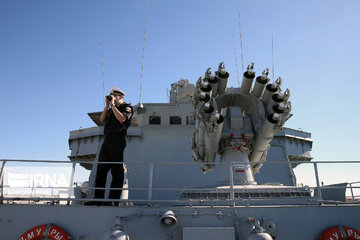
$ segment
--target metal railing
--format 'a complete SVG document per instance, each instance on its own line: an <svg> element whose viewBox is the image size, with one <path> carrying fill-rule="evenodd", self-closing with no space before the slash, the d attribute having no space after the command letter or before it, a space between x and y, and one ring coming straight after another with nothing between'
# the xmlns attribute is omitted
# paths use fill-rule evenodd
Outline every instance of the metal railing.
<svg viewBox="0 0 360 240"><path fill-rule="evenodd" d="M360 195L354 195L354 193L353 189L356 188L360 188L360 182L360 181L356 181L358 182L352 182L348 183L351 193L351 199L354 203L355 202L357 198L358 200L359 202L360 200ZM355 187L353 187L354 184L358 184L359 186ZM346 198L350 198L348 197L346 196Z"/></svg>
<svg viewBox="0 0 360 240"><path fill-rule="evenodd" d="M221 191L217 188L174 188L170 187L162 188L156 188L153 186L154 172L154 167L163 165L178 166L180 165L185 166L198 167L204 163L186 162L128 162L124 163L104 162L82 161L71 161L29 160L0 159L1 164L2 163L0 175L0 199L1 203L14 201L25 202L23 201L36 202L46 202L55 203L66 202L67 205L73 202L102 201L107 201L125 203L133 202L142 204L163 203L185 204L190 205L199 203L204 204L230 204L230 206L241 205L245 205L249 206L252 203L257 203L272 200L268 198L236 198L235 195L233 168L234 164L247 166L251 163L241 163L237 162L229 163L214 163L215 165L224 164L228 164L229 168L229 191L229 199L177 199L171 200L153 199L153 191L176 191L180 192L189 191ZM147 199L110 199L76 198L70 195L74 187L74 183L75 169L77 164L123 164L127 166L138 165L148 166L148 188L142 188L127 187L119 188L102 188L90 187L89 190L110 190L147 191ZM36 163L59 164L71 164L71 171L69 185L66 187L39 187L46 189L68 190L68 196L63 198L59 197L40 197L4 196L4 188L10 188L4 185L5 165L12 162L23 163ZM305 161L292 161L290 162L276 161L262 163L265 164L311 164L314 170L316 186L307 188L317 194L308 199L307 203L314 202L318 203L353 204L360 204L360 195L354 194L354 190L360 189L360 180L356 182L351 182L346 186L322 186L320 183L318 165L321 164L360 164L360 161L315 161L311 162ZM347 197L349 201L339 201L323 199L322 190L329 189L345 189L350 189L351 195ZM291 203L291 200L299 200L295 198L276 198L277 202ZM31 185L29 188L38 188ZM359 186L353 186L358 184Z"/></svg>

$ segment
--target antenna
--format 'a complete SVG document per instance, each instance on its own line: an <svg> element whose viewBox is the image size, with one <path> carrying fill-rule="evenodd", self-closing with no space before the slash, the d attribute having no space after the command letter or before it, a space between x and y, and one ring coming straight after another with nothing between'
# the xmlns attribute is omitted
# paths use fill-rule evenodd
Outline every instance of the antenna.
<svg viewBox="0 0 360 240"><path fill-rule="evenodd" d="M177 104L179 101L179 92L178 94L179 88L179 74L177 71L177 75L176 88L176 92Z"/></svg>
<svg viewBox="0 0 360 240"><path fill-rule="evenodd" d="M132 81L130 81L130 85L129 96L129 103L131 106L131 102L132 90Z"/></svg>
<svg viewBox="0 0 360 240"><path fill-rule="evenodd" d="M238 20L240 35L240 40L241 56L242 72L242 73L244 72L243 57L243 53L242 38L242 31L241 27L240 12L240 7L238 10Z"/></svg>
<svg viewBox="0 0 360 240"><path fill-rule="evenodd" d="M234 55L235 59L236 71L238 83L239 88L240 86L239 74L238 69L237 58L235 44L234 35L232 35L233 43Z"/></svg>
<svg viewBox="0 0 360 240"><path fill-rule="evenodd" d="M101 32L100 35L100 44L101 60L102 76L102 81L103 95L103 99L105 99L105 95L104 80L104 71L103 56L103 52L102 39ZM105 101L103 101L103 104L105 108Z"/></svg>
<svg viewBox="0 0 360 240"><path fill-rule="evenodd" d="M274 44L273 37L273 32L272 34L272 81L274 81L274 45L273 42Z"/></svg>
<svg viewBox="0 0 360 240"><path fill-rule="evenodd" d="M148 18L148 12L149 4L149 0L147 0L146 3L146 11L145 20L144 35L143 44L142 57L141 74L140 88L139 103L141 103L142 90L143 74L144 57L145 48L146 38L146 29Z"/></svg>

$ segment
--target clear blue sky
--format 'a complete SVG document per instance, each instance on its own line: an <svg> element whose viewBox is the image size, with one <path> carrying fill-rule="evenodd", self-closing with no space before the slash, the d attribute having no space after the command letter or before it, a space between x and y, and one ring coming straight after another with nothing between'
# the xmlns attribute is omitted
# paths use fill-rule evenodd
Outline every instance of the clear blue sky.
<svg viewBox="0 0 360 240"><path fill-rule="evenodd" d="M285 126L311 132L314 142L312 154L316 160L357 160L360 141L359 73L360 67L360 1L354 0L249 1L229 0L184 0L178 1L150 0L144 71L143 97L142 102L167 102L166 90L179 76L194 82L209 67L215 69L220 61L224 61L230 74L230 85L237 86L232 37L234 34L240 69L240 47L237 11L240 6L244 52L244 65L254 61L257 74L267 67L271 68L271 35L274 34L274 45L275 77L283 76L283 89L290 88L294 115ZM134 104L138 103L145 10L145 1L53 1L1 0L0 8L0 158L66 160L70 152L68 148L68 138L70 130L95 126L86 113L102 110L103 104L99 40L100 32L103 39L105 78L106 90L116 85L128 93L126 100Z"/></svg>

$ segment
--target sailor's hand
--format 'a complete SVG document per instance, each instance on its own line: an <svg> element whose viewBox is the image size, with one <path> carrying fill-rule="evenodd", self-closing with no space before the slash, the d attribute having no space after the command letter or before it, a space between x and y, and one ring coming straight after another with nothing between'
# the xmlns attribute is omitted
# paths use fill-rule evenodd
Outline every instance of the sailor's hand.
<svg viewBox="0 0 360 240"><path fill-rule="evenodd" d="M105 101L107 106L110 106L108 105L112 104L113 100L114 102L114 97L111 95L105 97ZM108 98L108 97L112 98L111 99L110 101Z"/></svg>
<svg viewBox="0 0 360 240"><path fill-rule="evenodd" d="M105 96L105 100L106 106L109 106L110 102L107 97L108 96Z"/></svg>

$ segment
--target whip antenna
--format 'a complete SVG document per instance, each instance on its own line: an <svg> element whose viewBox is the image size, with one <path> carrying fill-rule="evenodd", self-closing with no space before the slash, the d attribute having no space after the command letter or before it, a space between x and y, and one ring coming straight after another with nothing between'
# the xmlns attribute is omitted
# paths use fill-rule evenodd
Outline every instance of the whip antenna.
<svg viewBox="0 0 360 240"><path fill-rule="evenodd" d="M176 86L176 90L177 104L179 101L179 97L178 93L179 85L179 75L177 72L177 79Z"/></svg>
<svg viewBox="0 0 360 240"><path fill-rule="evenodd" d="M240 42L241 54L241 58L242 72L244 72L243 57L243 53L242 38L242 31L241 27L240 12L240 7L238 10L238 20L240 35Z"/></svg>
<svg viewBox="0 0 360 240"><path fill-rule="evenodd" d="M146 29L148 17L148 15L149 1L146 1L146 12L145 19L144 36L143 43L142 58L141 73L140 88L139 103L141 103L142 89L143 73L144 57L145 48L146 38Z"/></svg>
<svg viewBox="0 0 360 240"><path fill-rule="evenodd" d="M103 95L103 99L105 99L105 95L104 80L104 70L103 57L103 53L102 38L101 33L100 36L100 44L101 60L102 76L102 83ZM104 103L103 104L105 108L105 103L103 100Z"/></svg>
<svg viewBox="0 0 360 240"><path fill-rule="evenodd" d="M274 81L274 46L273 41L274 43L273 38L273 32L272 34L272 81Z"/></svg>
<svg viewBox="0 0 360 240"><path fill-rule="evenodd" d="M234 35L232 35L233 43L234 55L235 59L236 71L238 83L239 88L240 86L239 74L238 69L237 58L235 44Z"/></svg>

